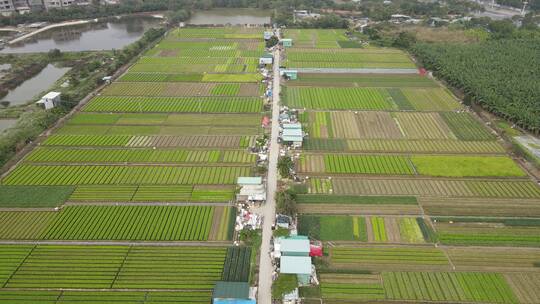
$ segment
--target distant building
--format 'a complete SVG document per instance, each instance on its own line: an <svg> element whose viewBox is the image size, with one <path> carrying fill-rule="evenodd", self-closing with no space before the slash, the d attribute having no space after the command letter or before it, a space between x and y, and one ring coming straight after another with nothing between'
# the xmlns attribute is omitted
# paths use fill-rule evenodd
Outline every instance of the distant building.
<svg viewBox="0 0 540 304"><path fill-rule="evenodd" d="M273 55L271 54L265 54L259 58L259 64L262 65L269 65L273 64Z"/></svg>
<svg viewBox="0 0 540 304"><path fill-rule="evenodd" d="M78 5L82 6L90 4L90 0L43 0L44 2L44 6L47 10L54 9L59 9L69 7L74 5Z"/></svg>
<svg viewBox="0 0 540 304"><path fill-rule="evenodd" d="M13 1L11 0L0 0L0 14L4 16L9 16L15 11L15 7Z"/></svg>
<svg viewBox="0 0 540 304"><path fill-rule="evenodd" d="M298 71L296 70L288 70L284 69L280 71L282 76L286 76L288 78L292 80L296 80L298 77Z"/></svg>
<svg viewBox="0 0 540 304"><path fill-rule="evenodd" d="M51 109L59 105L61 101L61 93L59 92L49 92L49 93L45 95L37 102L35 103L41 106L46 110Z"/></svg>
<svg viewBox="0 0 540 304"><path fill-rule="evenodd" d="M293 45L293 40L289 38L284 38L280 40L280 43L285 47L292 47Z"/></svg>
<svg viewBox="0 0 540 304"><path fill-rule="evenodd" d="M290 144L296 147L301 147L303 142L303 134L302 127L300 123L294 123L290 124L284 124L282 125L283 131L281 136L281 140L285 143Z"/></svg>
<svg viewBox="0 0 540 304"><path fill-rule="evenodd" d="M237 202L264 202L266 199L266 188L262 181L262 177L238 177L237 183L240 187L240 191L237 195Z"/></svg>

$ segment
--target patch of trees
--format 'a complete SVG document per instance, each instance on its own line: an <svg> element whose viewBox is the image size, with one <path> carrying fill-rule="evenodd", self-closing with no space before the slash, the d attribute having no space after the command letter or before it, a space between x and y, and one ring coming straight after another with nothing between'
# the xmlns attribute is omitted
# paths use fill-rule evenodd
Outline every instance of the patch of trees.
<svg viewBox="0 0 540 304"><path fill-rule="evenodd" d="M513 122L519 126L536 133L540 133L540 69L540 37L534 37L503 39L495 39L475 44L455 44L441 43L435 44L419 43L414 45L411 50L426 68L433 71L436 76L444 80L452 86L464 92L467 102L478 104L487 110Z"/></svg>

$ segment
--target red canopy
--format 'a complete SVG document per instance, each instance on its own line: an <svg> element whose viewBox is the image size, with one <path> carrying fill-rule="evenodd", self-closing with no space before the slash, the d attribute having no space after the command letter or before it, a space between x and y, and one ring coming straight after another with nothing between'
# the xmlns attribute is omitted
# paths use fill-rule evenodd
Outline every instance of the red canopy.
<svg viewBox="0 0 540 304"><path fill-rule="evenodd" d="M323 255L323 251L322 246L310 245L310 254L308 254L312 257L322 257Z"/></svg>
<svg viewBox="0 0 540 304"><path fill-rule="evenodd" d="M266 127L267 126L270 124L270 119L266 116L265 115L262 119L262 125Z"/></svg>

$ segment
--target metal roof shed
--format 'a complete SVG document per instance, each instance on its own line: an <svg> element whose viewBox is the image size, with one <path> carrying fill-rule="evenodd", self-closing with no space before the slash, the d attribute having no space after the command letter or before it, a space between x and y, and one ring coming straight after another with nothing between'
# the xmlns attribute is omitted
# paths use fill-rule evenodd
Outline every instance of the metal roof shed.
<svg viewBox="0 0 540 304"><path fill-rule="evenodd" d="M282 136L297 136L302 137L303 135L303 133L301 129L284 129L282 134L284 135Z"/></svg>
<svg viewBox="0 0 540 304"><path fill-rule="evenodd" d="M246 185L258 185L262 184L262 177L238 177L237 182L237 184L241 186Z"/></svg>
<svg viewBox="0 0 540 304"><path fill-rule="evenodd" d="M301 130L302 128L301 123L286 123L282 125L283 129L299 129Z"/></svg>
<svg viewBox="0 0 540 304"><path fill-rule="evenodd" d="M301 256L308 257L310 250L310 244L308 239L292 238L280 238L281 249L281 254L284 256Z"/></svg>
<svg viewBox="0 0 540 304"><path fill-rule="evenodd" d="M246 282L232 282L218 281L215 285L212 298L214 304L256 304L255 300L249 298L249 284Z"/></svg>
<svg viewBox="0 0 540 304"><path fill-rule="evenodd" d="M280 273L292 274L296 274L311 275L311 257L289 256L282 256L280 266Z"/></svg>

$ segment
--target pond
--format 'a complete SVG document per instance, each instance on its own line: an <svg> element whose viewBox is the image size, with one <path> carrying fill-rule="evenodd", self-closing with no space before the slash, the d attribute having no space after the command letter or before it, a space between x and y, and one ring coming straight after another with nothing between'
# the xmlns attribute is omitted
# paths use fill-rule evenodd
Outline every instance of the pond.
<svg viewBox="0 0 540 304"><path fill-rule="evenodd" d="M38 94L43 92L48 89L70 69L69 67L57 67L52 64L49 64L39 73L33 77L25 81L15 89L9 91L9 93L3 98L0 101L9 101L11 106L24 104L30 102Z"/></svg>
<svg viewBox="0 0 540 304"><path fill-rule="evenodd" d="M56 48L62 51L80 51L101 50L120 49L138 40L144 33L148 29L159 25L161 19L146 17L138 17L133 16L117 19L112 19L106 22L94 22L86 24L54 28L35 35L18 43L11 45L7 45L0 53L16 53L47 52L52 49Z"/></svg>
<svg viewBox="0 0 540 304"><path fill-rule="evenodd" d="M9 128L15 125L17 121L16 119L0 119L0 133Z"/></svg>
<svg viewBox="0 0 540 304"><path fill-rule="evenodd" d="M268 10L242 9L213 9L215 10L201 11L196 11L186 23L195 25L214 24L269 24L271 12Z"/></svg>

